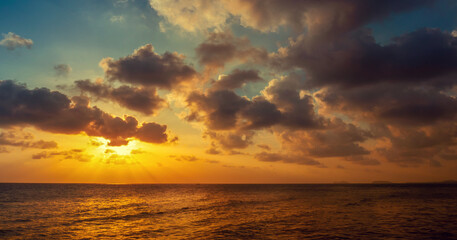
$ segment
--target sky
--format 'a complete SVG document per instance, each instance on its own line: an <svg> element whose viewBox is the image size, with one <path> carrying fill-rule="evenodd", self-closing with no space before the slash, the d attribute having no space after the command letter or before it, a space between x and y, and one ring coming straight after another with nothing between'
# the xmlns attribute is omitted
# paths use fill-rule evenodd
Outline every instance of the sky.
<svg viewBox="0 0 457 240"><path fill-rule="evenodd" d="M396 182L430 182L457 179L457 2L450 0L333 0L323 1L301 0L99 0L60 1L56 0L2 0L0 8L0 182L95 183L321 183L389 181Z"/></svg>

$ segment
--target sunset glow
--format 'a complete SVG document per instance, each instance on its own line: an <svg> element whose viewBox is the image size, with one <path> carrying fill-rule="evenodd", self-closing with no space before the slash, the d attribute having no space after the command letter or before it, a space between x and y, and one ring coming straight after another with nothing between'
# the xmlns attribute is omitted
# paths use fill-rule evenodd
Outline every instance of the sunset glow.
<svg viewBox="0 0 457 240"><path fill-rule="evenodd" d="M453 1L329 1L325 4L302 1L181 0L19 1L6 0L0 3L0 154L0 182L93 183L316 183L389 181L394 182L438 182L457 178L457 4Z"/></svg>

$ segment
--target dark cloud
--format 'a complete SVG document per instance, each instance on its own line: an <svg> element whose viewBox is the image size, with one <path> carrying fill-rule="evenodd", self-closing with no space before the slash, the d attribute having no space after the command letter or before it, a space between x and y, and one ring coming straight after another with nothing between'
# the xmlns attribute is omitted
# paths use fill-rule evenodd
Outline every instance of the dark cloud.
<svg viewBox="0 0 457 240"><path fill-rule="evenodd" d="M319 162L311 158L305 156L297 155L289 155L276 153L264 152L260 152L262 153L258 153L255 155L255 159L265 162L277 162L292 163L306 165L315 165L313 166L322 165Z"/></svg>
<svg viewBox="0 0 457 240"><path fill-rule="evenodd" d="M383 142L374 151L388 161L404 167L411 167L418 166L433 160L448 160L440 156L446 156L455 146L457 142L457 127L456 123L457 104L455 97L448 95L443 91L439 91L434 88L421 85L413 86L406 84L395 84L389 83L348 89L334 88L329 88L315 95L325 104L327 111L340 113L369 125L374 135Z"/></svg>
<svg viewBox="0 0 457 240"><path fill-rule="evenodd" d="M227 2L227 7L231 14L240 17L242 25L265 31L276 31L279 26L290 26L298 31L302 31L306 28L310 34L321 36L338 35L359 27L369 22L382 19L393 13L409 10L425 4L433 2L433 0L388 0L384 1L368 0L336 0L324 1L302 0L251 0L247 1L239 0Z"/></svg>
<svg viewBox="0 0 457 240"><path fill-rule="evenodd" d="M123 118L113 116L95 107L90 107L88 99L81 97L73 97L71 100L66 96L56 91L51 91L45 88L37 88L32 90L28 90L25 85L20 85L8 80L0 81L0 127L30 125L42 130L56 133L73 134L85 133L90 136L94 136L103 137L110 140L110 145L122 145L127 144L130 139L136 138L142 141L156 143L162 143L167 142L166 126L153 123L143 123L141 126L133 116L126 116Z"/></svg>
<svg viewBox="0 0 457 240"><path fill-rule="evenodd" d="M155 143L163 143L168 141L168 136L166 132L167 126L151 122L152 123L143 123L141 127L138 128L137 132L135 137L142 141L146 142ZM171 141L176 141L177 139L175 138Z"/></svg>
<svg viewBox="0 0 457 240"><path fill-rule="evenodd" d="M374 137L370 131L364 130L350 123L346 123L337 118L329 120L329 125L324 129L300 130L293 130L277 128L273 129L275 134L280 142L283 149L288 152L300 153L304 156L316 158L341 157L360 156L370 154L370 151L361 145L364 142ZM352 161L355 163L363 163L360 161Z"/></svg>
<svg viewBox="0 0 457 240"><path fill-rule="evenodd" d="M259 129L264 127L268 127L281 121L281 112L277 109L275 105L267 101L262 97L255 97L251 102L248 98L241 97L231 90L216 90L205 94L194 92L188 96L187 102L192 112L187 117L187 121L203 121L208 128L212 130L227 130L239 128L248 129Z"/></svg>
<svg viewBox="0 0 457 240"><path fill-rule="evenodd" d="M277 126L294 131L300 129L325 129L330 121L318 115L314 108L314 104L310 95L300 94L301 79L298 75L294 75L271 81L269 85L262 91L263 95L254 97L251 99L237 95L233 90L214 90L210 88L206 93L195 91L188 96L187 101L190 112L185 120L203 122L208 131L205 135L211 139L212 147L206 152L210 154L216 154L220 153L218 148L222 148L224 152L229 153L235 149L244 149L253 143L251 139L255 132L253 131Z"/></svg>
<svg viewBox="0 0 457 240"><path fill-rule="evenodd" d="M100 62L100 66L104 69L106 77L110 80L117 80L121 82L161 88L167 89L171 89L175 86L181 83L191 81L196 74L196 72L193 67L184 63L184 56L174 53L166 52L162 55L155 53L152 45L148 44L135 50L131 55L115 60L111 58L105 58Z"/></svg>
<svg viewBox="0 0 457 240"><path fill-rule="evenodd" d="M204 137L208 137L212 142L213 148L219 147L223 149L228 154L241 154L233 150L236 149L244 149L253 143L254 132L250 131L226 131L222 132L214 131L207 131L204 135ZM214 149L214 151L219 151L216 149Z"/></svg>
<svg viewBox="0 0 457 240"><path fill-rule="evenodd" d="M29 49L32 47L33 43L34 42L30 39L27 39L20 36L14 33L10 32L7 34L1 34L3 35L3 39L0 42L0 46L3 46L12 51L13 50L20 47L26 47Z"/></svg>
<svg viewBox="0 0 457 240"><path fill-rule="evenodd" d="M240 111L240 115L243 121L242 126L243 129L259 129L269 127L279 123L283 117L281 112L277 109L276 105L269 102L262 97L256 97L252 99L249 105L248 105Z"/></svg>
<svg viewBox="0 0 457 240"><path fill-rule="evenodd" d="M376 42L370 31L361 29L344 35L333 41L324 43L303 35L291 43L289 47L282 49L280 54L276 54L272 59L273 65L285 69L296 67L304 69L308 75L307 87L317 87L329 85L335 85L347 87L352 87L382 82L409 82L414 83L437 80L438 77L457 73L457 38L447 32L443 32L438 29L421 29L392 39L389 44L383 45ZM444 84L439 81L435 84Z"/></svg>
<svg viewBox="0 0 457 240"><path fill-rule="evenodd" d="M281 124L290 128L308 129L321 128L326 124L325 119L317 115L314 108L313 97L306 94L300 95L300 90L303 85L302 78L298 75L292 74L279 80L272 80L266 88L262 92L264 96L280 110L282 115Z"/></svg>
<svg viewBox="0 0 457 240"><path fill-rule="evenodd" d="M331 88L322 91L315 96L323 101L330 110L339 112L354 116L362 117L367 120L399 125L428 125L436 123L440 121L449 121L455 119L457 112L457 100L453 97L435 89L424 86L413 86L398 84L379 84L375 85L349 89Z"/></svg>
<svg viewBox="0 0 457 240"><path fill-rule="evenodd" d="M325 1L303 0L247 0L213 1L198 0L181 2L151 0L150 5L171 24L176 25L187 31L191 31L211 29L223 29L226 25L238 20L242 26L256 29L264 32L277 31L279 27L291 27L297 31L307 30L311 35L337 35L358 27L375 20L380 20L394 13L409 10L435 1L431 0L387 0L383 1L369 0L329 0Z"/></svg>
<svg viewBox="0 0 457 240"><path fill-rule="evenodd" d="M210 90L207 94L195 91L188 96L187 103L192 112L185 118L189 121L203 121L210 130L219 130L242 129L249 130L266 128L278 124L289 128L302 129L309 129L322 128L327 124L325 119L320 116L315 112L313 100L310 95L300 95L300 78L294 75L278 80L273 80L262 92L264 96L257 96L250 100L248 98L239 96L233 90Z"/></svg>
<svg viewBox="0 0 457 240"><path fill-rule="evenodd" d="M190 110L187 120L203 122L207 130L206 136L212 141L208 153L228 152L232 149L243 149L253 143L236 135L243 131L255 134L255 130L268 128L278 137L283 151L295 153L293 155L262 152L257 158L266 161L299 162L299 158L339 158L355 164L375 166L381 164L380 158L404 166L414 166L425 163L437 166L446 158L453 159L456 155L454 151L455 134L453 130L456 118L455 81L457 74L457 39L455 34L437 29L420 29L394 38L388 43L378 43L369 29L364 29L367 23L380 20L395 13L409 10L435 2L430 0L416 1L332 0L323 2L309 1L296 1L252 0L221 3L229 15L239 17L241 25L265 31L274 31L283 26L291 26L298 31L307 32L290 41L290 45L279 49L277 53L268 56L262 49L253 47L247 39L238 38L227 32L211 34L196 50L199 63L208 67L220 68L231 62L262 63L268 58L270 66L282 71L302 69L305 77L294 74L271 81L261 94L251 99L237 95L233 90L241 87L246 82L230 75L213 82L209 90L202 92L195 91L186 99ZM445 134L439 129L449 129Z"/></svg>
<svg viewBox="0 0 457 240"><path fill-rule="evenodd" d="M209 34L208 38L196 48L196 52L199 63L205 66L216 68L224 67L225 64L232 61L237 60L244 62L255 62L259 63L267 61L268 54L265 49L253 47L251 44L249 39L245 38L238 38L234 36L229 32L214 32Z"/></svg>
<svg viewBox="0 0 457 240"><path fill-rule="evenodd" d="M240 88L249 82L256 82L264 80L259 76L259 71L257 70L245 70L235 69L228 75L222 75L219 80L215 81L212 85L213 90L214 89L235 89Z"/></svg>
<svg viewBox="0 0 457 240"><path fill-rule="evenodd" d="M454 120L420 128L412 126L408 127L404 126L398 127L394 127L390 126L385 134L390 144L384 147L378 148L377 151L389 161L404 167L415 166L434 160L438 161L441 160L447 161L456 159L455 154L457 150L457 125Z"/></svg>
<svg viewBox="0 0 457 240"><path fill-rule="evenodd" d="M210 130L216 130L233 129L237 123L237 113L243 108L249 104L249 100L239 96L234 92L229 90L219 90L215 91L212 91L207 94L203 94L195 91L188 96L187 103L193 112L187 117L187 120L202 120L203 117L206 125ZM202 113L206 116L201 116Z"/></svg>
<svg viewBox="0 0 457 240"><path fill-rule="evenodd" d="M59 65L55 65L54 68L55 71L57 76L60 76L65 77L69 75L72 70L72 68L67 64L57 64Z"/></svg>
<svg viewBox="0 0 457 240"><path fill-rule="evenodd" d="M154 88L138 87L132 87L124 85L117 88L106 84L100 83L94 83L89 80L79 80L75 81L76 87L82 91L88 93L97 98L108 99L118 103L120 105L129 109L143 113L149 115L156 113L159 110L166 105L166 101L157 94L157 90Z"/></svg>
<svg viewBox="0 0 457 240"><path fill-rule="evenodd" d="M313 156L323 156L335 151L346 160L357 164L374 165L379 163L378 157L403 167L414 167L427 163L440 163L445 153L455 148L456 134L454 130L457 110L457 102L452 89L455 85L457 73L457 38L450 33L436 29L422 29L393 38L389 43L381 45L374 38L368 30L359 29L335 37L324 43L309 36L301 36L288 47L283 49L271 59L281 65L301 68L306 72L307 80L300 88L305 89L323 87L315 95L320 102L320 107L328 114L343 114L349 118L367 125L373 135L377 139L376 148L371 150L363 149L357 142L348 146L338 145L328 148L320 148L307 152ZM314 136L308 141L314 141L322 137Z"/></svg>

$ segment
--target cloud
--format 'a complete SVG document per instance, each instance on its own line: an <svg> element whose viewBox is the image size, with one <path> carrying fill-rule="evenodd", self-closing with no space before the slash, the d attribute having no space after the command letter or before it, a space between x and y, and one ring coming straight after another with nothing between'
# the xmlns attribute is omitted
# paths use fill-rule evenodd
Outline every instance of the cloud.
<svg viewBox="0 0 457 240"><path fill-rule="evenodd" d="M258 82L263 80L259 75L259 71L257 70L245 70L235 69L228 75L220 75L219 79L213 83L212 88L215 89L235 89L243 87L246 83L251 82Z"/></svg>
<svg viewBox="0 0 457 240"><path fill-rule="evenodd" d="M110 154L108 157L102 160L103 163L108 164L122 165L127 164L133 164L137 163L132 157L128 155Z"/></svg>
<svg viewBox="0 0 457 240"><path fill-rule="evenodd" d="M20 36L12 32L7 33L9 34L1 34L3 35L3 39L0 42L0 46L4 46L5 47L9 50L14 50L17 48L22 47L26 47L29 49L32 47L33 43L34 42L30 39L27 39Z"/></svg>
<svg viewBox="0 0 457 240"><path fill-rule="evenodd" d="M256 146L262 149L267 151L271 151L271 147L269 145L263 144L259 144Z"/></svg>
<svg viewBox="0 0 457 240"><path fill-rule="evenodd" d="M435 1L432 0L402 0L398 1L334 0L322 2L302 0L233 0L211 1L200 0L178 1L168 0L164 1L156 0L150 0L151 7L155 9L159 15L165 18L169 23L189 32L200 31L208 29L223 29L228 24L234 22L238 19L242 26L251 28L266 32L277 31L280 26L291 27L299 32L307 28L312 35L322 35L339 34L361 26L374 20L382 19L393 13L409 10Z"/></svg>
<svg viewBox="0 0 457 240"><path fill-rule="evenodd" d="M305 156L295 155L288 155L276 153L263 152L259 152L261 153L258 153L254 156L256 160L262 161L265 162L277 162L292 163L304 165L310 165L315 166L320 165L322 164L315 160Z"/></svg>
<svg viewBox="0 0 457 240"><path fill-rule="evenodd" d="M53 67L55 71L57 76L62 77L60 76L65 77L69 75L71 73L72 69L68 64L58 64Z"/></svg>
<svg viewBox="0 0 457 240"><path fill-rule="evenodd" d="M447 32L443 32L438 29L421 29L393 38L389 44L383 45L378 44L369 30L362 29L341 36L330 42L317 41L311 37L303 35L292 41L289 47L282 48L277 54L272 57L272 65L284 69L297 67L305 70L309 77L307 82L308 88L335 85L346 87L354 87L382 82L408 82L415 83L427 81L434 81L438 77L457 73L457 38Z"/></svg>
<svg viewBox="0 0 457 240"><path fill-rule="evenodd" d="M287 0L283 1L273 0L251 0L249 1L237 0L235 1L226 1L231 14L240 16L240 20L242 25L263 31L275 31L281 26L289 26L298 31L301 31L306 28L311 35L337 35L363 25L374 20L378 20L386 17L393 13L408 10L434 1L426 0L420 1L408 0L395 1L355 0L332 0L323 2L295 0Z"/></svg>
<svg viewBox="0 0 457 240"><path fill-rule="evenodd" d="M151 7L157 11L158 15L163 17L171 24L180 27L186 31L191 32L200 31L208 29L222 29L225 25L229 14L220 1L194 0L149 0Z"/></svg>
<svg viewBox="0 0 457 240"><path fill-rule="evenodd" d="M362 0L298 1L254 0L244 1L233 0L213 2L197 1L187 2L186 10L198 21L221 13L219 21L212 23L201 22L197 29L185 25L186 14L176 21L170 18L180 12L180 8L172 8L173 2L166 2L161 6L150 4L166 19L187 31L198 31L210 28L218 29L196 48L197 61L206 68L221 69L230 63L253 64L264 64L279 73L288 73L270 81L260 95L248 98L237 94L234 90L242 87L250 79L234 72L209 83L208 89L193 91L187 98L189 114L185 120L202 122L204 126L204 136L210 143L209 154L227 153L251 146L256 131L267 129L276 136L281 145L281 153L264 152L255 157L264 161L297 163L301 159L318 159L335 158L354 164L369 166L376 166L386 161L405 167L412 167L427 163L437 167L444 161L456 159L456 119L457 107L455 95L457 71L457 38L454 30L449 32L431 28L424 28L400 35L383 44L375 39L370 29L366 29L367 24L381 20L393 14L432 4L433 0L370 1ZM291 38L288 45L279 48L276 53L268 54L264 49L253 47L248 38L240 38L227 31L219 31L229 24L239 21L243 26L266 32L275 31L283 27L295 29L297 37ZM202 14L201 8L210 9L216 6L221 10ZM305 73L301 75L293 73L297 70Z"/></svg>
<svg viewBox="0 0 457 240"><path fill-rule="evenodd" d="M220 90L216 91L213 91L207 94L203 94L199 92L195 91L190 94L187 99L188 106L193 109L191 114L186 119L189 121L199 121L203 120L208 128L214 130L218 130L231 129L235 127L237 123L237 113L244 107L249 104L249 100L241 97L232 91L226 90Z"/></svg>
<svg viewBox="0 0 457 240"><path fill-rule="evenodd" d="M72 150L58 151L45 151L38 153L32 155L32 159L44 159L57 158L60 160L74 159L81 162L88 162L92 160L93 156L93 155L88 154L84 153L84 150L80 149L70 149Z"/></svg>
<svg viewBox="0 0 457 240"><path fill-rule="evenodd" d="M210 33L205 41L197 46L196 53L198 60L200 64L210 68L222 68L228 63L237 60L243 62L263 63L267 60L268 54L266 50L262 48L257 48L252 46L249 39L245 37L237 38L231 32L225 31L227 32L216 32Z"/></svg>
<svg viewBox="0 0 457 240"><path fill-rule="evenodd" d="M193 155L169 155L169 157L176 160L177 161L183 161L194 162L199 160L201 160Z"/></svg>
<svg viewBox="0 0 457 240"><path fill-rule="evenodd" d="M350 156L367 155L371 152L360 144L374 137L370 131L361 129L353 124L343 122L341 119L335 118L331 119L328 126L322 129L302 130L285 129L277 128L273 129L284 150L297 153L298 152L304 153L303 155L316 158L339 157L346 157Z"/></svg>
<svg viewBox="0 0 457 240"><path fill-rule="evenodd" d="M152 123L143 123L141 127L137 130L135 137L142 141L146 142L155 143L164 143L168 141L168 136L166 132L167 126L151 122ZM172 141L176 141L177 139L176 138Z"/></svg>
<svg viewBox="0 0 457 240"><path fill-rule="evenodd" d="M131 150L130 154L134 155L137 154L144 154L148 152L141 149L134 149L132 150Z"/></svg>
<svg viewBox="0 0 457 240"><path fill-rule="evenodd" d="M220 162L219 161L206 159L194 156L195 155L169 155L169 158L173 159L177 161L188 162L195 162L199 161L200 162L204 162L212 164L216 164Z"/></svg>
<svg viewBox="0 0 457 240"><path fill-rule="evenodd" d="M316 94L317 98L323 101L326 111L340 113L370 126L372 134L380 140L375 150L372 151L388 161L392 162L404 167L413 167L427 162L431 159L437 160L449 160L444 156L452 156L452 151L456 148L457 126L456 122L457 112L457 103L455 97L447 95L444 91L439 91L432 87L424 85L412 86L408 84L396 84L388 83L349 89L329 88Z"/></svg>
<svg viewBox="0 0 457 240"><path fill-rule="evenodd" d="M284 78L280 80L272 80L269 84L262 92L263 96L257 96L250 100L248 98L239 96L233 90L211 90L207 94L196 91L192 92L186 100L191 111L186 119L189 121L203 121L207 127L211 130L250 129L260 129L269 127L278 124L291 128L313 129L325 126L325 119L317 115L314 109L313 101L311 96L307 95L300 96L300 77L293 75Z"/></svg>
<svg viewBox="0 0 457 240"><path fill-rule="evenodd" d="M30 134L25 133L21 131L13 130L7 130L9 131L0 132L0 145L5 146L9 146L25 148L29 148L48 149L57 148L58 144L54 141L48 141L40 140L34 141L33 139L34 137Z"/></svg>
<svg viewBox="0 0 457 240"><path fill-rule="evenodd" d="M154 143L164 143L168 141L167 126L154 123L150 123L146 122L140 125L135 117L129 116L122 118L113 116L95 107L90 107L88 99L81 97L74 97L70 99L65 95L56 91L51 91L46 88L37 88L32 90L28 90L25 85L20 85L8 80L0 81L0 100L0 127L21 126L33 126L41 130L50 132L68 134L75 134L84 133L90 136L94 136L103 137L110 140L110 145L114 146L127 144L131 139L136 138L142 141Z"/></svg>
<svg viewBox="0 0 457 240"><path fill-rule="evenodd" d="M206 153L213 153L218 152L217 148L219 147L223 149L226 153L231 154L241 154L232 150L237 149L244 149L253 143L252 139L255 133L251 131L244 131L238 130L240 131L226 131L222 132L214 131L209 131L205 132L204 136L210 138L214 150Z"/></svg>
<svg viewBox="0 0 457 240"><path fill-rule="evenodd" d="M120 15L118 16L112 16L110 19L110 21L113 23L117 23L115 22L120 23L121 23L125 21L125 20L124 16Z"/></svg>
<svg viewBox="0 0 457 240"><path fill-rule="evenodd" d="M266 128L280 123L283 117L283 115L278 109L276 105L268 101L264 98L259 96L253 98L249 105L248 105L240 111L240 118L242 119L241 128L250 130Z"/></svg>
<svg viewBox="0 0 457 240"><path fill-rule="evenodd" d="M299 90L300 78L297 74L276 80L272 80L269 84L262 92L263 95L253 97L252 100L238 95L232 90L226 89L216 90L211 86L207 92L193 91L187 98L187 103L190 111L185 119L188 121L194 121L203 122L207 130L204 135L210 139L212 144L211 148L206 151L210 154L216 154L220 153L219 148L222 148L226 153L230 153L235 149L242 149L246 148L253 143L252 138L255 134L255 130L260 130L276 126L294 131L297 129L322 129L327 127L329 121L323 117L318 115L315 111L311 96L307 95L301 95Z"/></svg>
<svg viewBox="0 0 457 240"><path fill-rule="evenodd" d="M131 55L114 60L113 58L104 58L100 63L100 65L104 70L106 78L112 81L117 80L121 82L133 84L138 84L142 86L156 87L166 89L171 89L181 83L191 81L196 74L196 72L193 67L185 64L184 61L184 56L176 53L165 52L162 56L154 52L154 48L150 43L135 50Z"/></svg>
<svg viewBox="0 0 457 240"><path fill-rule="evenodd" d="M310 89L318 91L310 96L310 100L318 102L320 112L329 116L342 115L347 119L363 126L369 134L359 135L358 140L347 137L359 132L340 127L335 128L326 120L320 120L322 128L294 132L275 128L275 134L280 137L283 147L291 151L297 151L301 148L309 156L317 158L335 157L357 164L378 166L382 159L403 167L416 167L426 163L447 161L442 157L455 150L457 105L454 90L457 65L457 38L448 32L437 29L421 29L395 37L388 43L382 45L376 42L370 31L365 29L355 29L324 38L311 35L303 35L290 42L290 46L282 48L270 58L272 64L282 70L299 68L305 72L306 80L293 86L305 93ZM284 113L280 103L263 91L268 100L276 105ZM370 148L365 147L369 139L374 142ZM286 88L275 92L288 92ZM299 109L293 104L291 109ZM291 93L282 96L293 96Z"/></svg>
<svg viewBox="0 0 457 240"><path fill-rule="evenodd" d="M407 126L412 125L418 126L429 125L442 121L447 121L455 119L457 112L457 100L453 97L435 89L420 85L414 86L399 84L377 84L377 85L348 89L332 88L328 88L316 94L316 97L322 101L331 111L343 113L367 120L380 122L397 125L403 125Z"/></svg>
<svg viewBox="0 0 457 240"><path fill-rule="evenodd" d="M262 91L262 93L268 101L274 104L281 112L281 124L290 128L308 129L321 128L326 124L326 120L320 116L317 115L314 108L313 97L310 95L305 94L301 95L300 90L303 85L301 76L296 74L292 74L281 79L275 79L269 82L268 86Z"/></svg>
<svg viewBox="0 0 457 240"><path fill-rule="evenodd" d="M165 100L160 97L157 92L156 88L144 87L132 87L125 85L116 88L110 85L105 84L101 82L96 82L94 83L89 80L79 80L75 82L76 87L80 89L83 92L88 93L92 96L103 99L108 99L112 101L116 102L120 105L129 109L143 113L147 115L155 114L162 108L166 106Z"/></svg>

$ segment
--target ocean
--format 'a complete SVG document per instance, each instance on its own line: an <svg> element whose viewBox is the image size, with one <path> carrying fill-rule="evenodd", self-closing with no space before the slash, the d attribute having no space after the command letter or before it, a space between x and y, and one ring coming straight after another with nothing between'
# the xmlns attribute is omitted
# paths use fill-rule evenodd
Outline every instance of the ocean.
<svg viewBox="0 0 457 240"><path fill-rule="evenodd" d="M94 184L18 184L2 183L0 187L0 239L457 239L457 185L447 184L255 184L214 184L178 185L156 184L122 185Z"/></svg>

